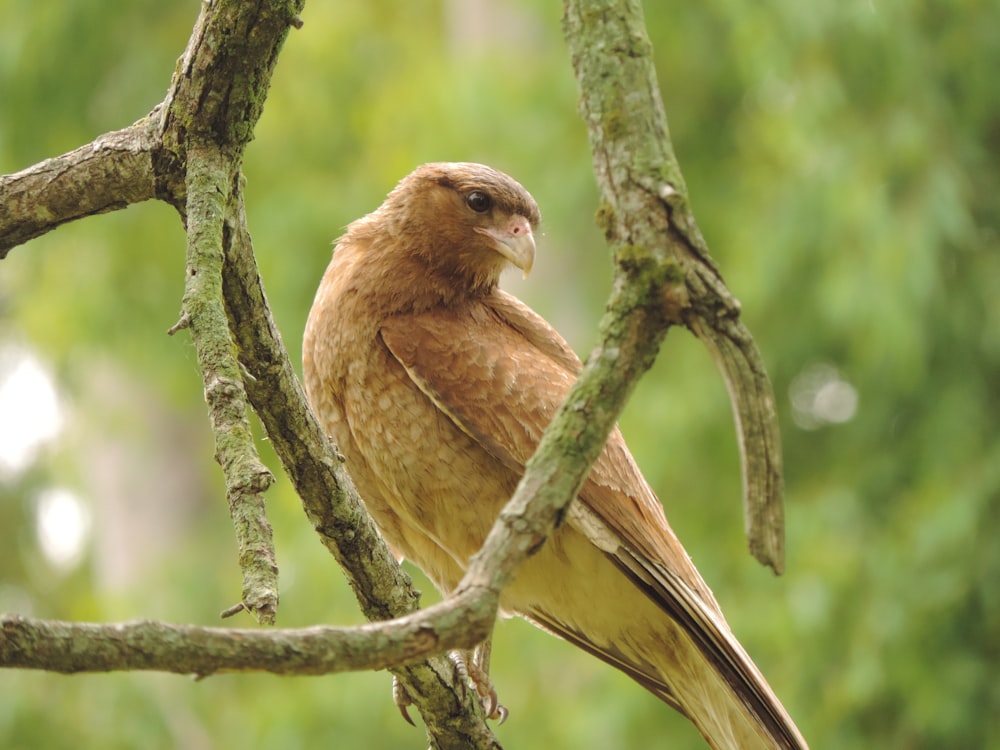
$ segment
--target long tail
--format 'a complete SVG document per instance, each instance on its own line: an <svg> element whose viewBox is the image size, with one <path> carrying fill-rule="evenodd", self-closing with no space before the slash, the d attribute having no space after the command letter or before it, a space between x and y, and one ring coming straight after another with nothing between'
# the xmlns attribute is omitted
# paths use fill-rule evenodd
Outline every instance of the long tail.
<svg viewBox="0 0 1000 750"><path fill-rule="evenodd" d="M593 632L576 632L571 618L535 609L525 614L532 620L629 675L669 705L688 717L716 750L808 750L807 743L755 664L733 635L711 593L680 548L669 565L665 556L648 554L621 533L612 532L604 520L585 503L574 503L570 508L570 526L577 528L624 576L620 585L641 591L632 626L616 637L609 633L602 639Z"/></svg>
<svg viewBox="0 0 1000 750"><path fill-rule="evenodd" d="M691 675L697 679L682 681L684 694L664 683L649 679L646 675L631 675L664 701L685 713L699 728L713 747L743 750L749 747L776 748L783 750L809 750L805 740L763 676L721 618L673 572L659 565L652 566L620 547L612 559L625 574L680 625L707 662L707 674ZM738 727L750 718L752 737L732 736L746 733ZM727 690L708 690L714 674ZM759 738L758 743L746 744L754 735ZM693 663L693 671L706 672Z"/></svg>

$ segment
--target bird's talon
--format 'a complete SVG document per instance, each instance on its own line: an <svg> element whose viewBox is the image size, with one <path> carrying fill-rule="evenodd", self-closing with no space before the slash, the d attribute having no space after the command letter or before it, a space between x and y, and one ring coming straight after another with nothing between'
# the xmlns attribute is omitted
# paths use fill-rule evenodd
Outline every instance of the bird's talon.
<svg viewBox="0 0 1000 750"><path fill-rule="evenodd" d="M488 717L496 721L498 725L502 725L507 720L509 713L508 709L503 705L498 703L494 712Z"/></svg>
<svg viewBox="0 0 1000 750"><path fill-rule="evenodd" d="M475 656L469 659L464 651L449 651L449 657L455 667L459 684L467 691L470 687L474 689L487 718L496 721L501 724L505 721L509 713L506 707L499 703L498 696L486 669L479 665Z"/></svg>
<svg viewBox="0 0 1000 750"><path fill-rule="evenodd" d="M487 717L491 719L497 719L501 708L496 691L489 682L488 677L486 682L474 680L473 684L479 697L482 706Z"/></svg>
<svg viewBox="0 0 1000 750"><path fill-rule="evenodd" d="M410 716L408 712L407 706L402 704L397 704L397 707L401 716L402 716L404 720L412 726L415 726L415 723Z"/></svg>
<svg viewBox="0 0 1000 750"><path fill-rule="evenodd" d="M477 686L477 691L480 695L480 699L487 717L492 719L498 710L499 704L498 698L495 690L489 690L487 693L482 690L482 686Z"/></svg>
<svg viewBox="0 0 1000 750"><path fill-rule="evenodd" d="M412 726L416 725L408 713L408 706L412 704L412 700L405 688L397 677L393 676L392 689L393 700L403 719Z"/></svg>

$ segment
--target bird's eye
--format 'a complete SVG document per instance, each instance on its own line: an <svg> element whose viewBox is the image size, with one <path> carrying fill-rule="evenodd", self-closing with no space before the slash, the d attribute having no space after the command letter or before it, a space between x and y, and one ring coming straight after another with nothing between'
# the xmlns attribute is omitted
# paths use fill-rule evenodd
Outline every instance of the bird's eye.
<svg viewBox="0 0 1000 750"><path fill-rule="evenodd" d="M493 204L491 197L486 193L479 191L472 191L466 197L466 204L474 211L478 213L484 213L490 210Z"/></svg>

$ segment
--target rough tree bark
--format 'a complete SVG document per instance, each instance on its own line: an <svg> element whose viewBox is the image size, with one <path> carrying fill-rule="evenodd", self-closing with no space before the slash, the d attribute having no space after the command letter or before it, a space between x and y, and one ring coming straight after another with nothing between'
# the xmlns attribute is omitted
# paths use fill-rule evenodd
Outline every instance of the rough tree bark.
<svg viewBox="0 0 1000 750"><path fill-rule="evenodd" d="M152 623L98 624L43 622L13 615L0 616L0 666L69 672L148 669L209 675L222 670L309 674L390 667L415 698L433 748L498 748L476 700L459 686L446 650L472 647L492 631L500 591L523 560L552 532L595 459L638 377L650 366L670 325L685 325L707 344L725 374L736 416L744 467L745 509L751 551L778 572L783 564L780 455L772 393L755 347L694 223L669 139L639 0L566 0L564 22L602 196L598 219L615 254L616 278L597 346L527 467L525 475L456 593L435 607L418 610L418 595L374 529L335 451L310 412L267 305L247 229L241 182L242 156L262 110L274 64L290 27L299 27L303 0L218 0L204 5L163 102L134 125L0 180L0 259L11 249L66 222L151 199L166 201L176 208L187 230L186 286L180 319L170 332L188 329L196 345L219 462L224 472L244 578L242 600L226 614L246 609L263 623L273 623L277 600L277 571L262 495L273 479L257 455L249 431L248 403L255 409L322 542L342 566L371 625L361 627L255 631Z"/></svg>

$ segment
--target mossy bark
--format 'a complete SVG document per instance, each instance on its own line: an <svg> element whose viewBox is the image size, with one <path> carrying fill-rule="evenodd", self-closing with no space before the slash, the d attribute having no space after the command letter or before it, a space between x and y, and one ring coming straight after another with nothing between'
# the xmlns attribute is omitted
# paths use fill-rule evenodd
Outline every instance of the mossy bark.
<svg viewBox="0 0 1000 750"><path fill-rule="evenodd" d="M740 305L727 290L690 210L686 187L672 148L640 0L566 0L563 25L580 91L580 110L587 127L601 199L596 218L614 252L617 270L612 304L601 328L618 341L632 341L612 313L617 298L629 315L647 316L641 325L633 324L634 366L648 367L668 326L676 324L689 328L708 347L727 385L737 428L744 484L744 518L750 550L758 560L780 574L784 564L783 484L779 428L772 388L753 338L740 320Z"/></svg>

